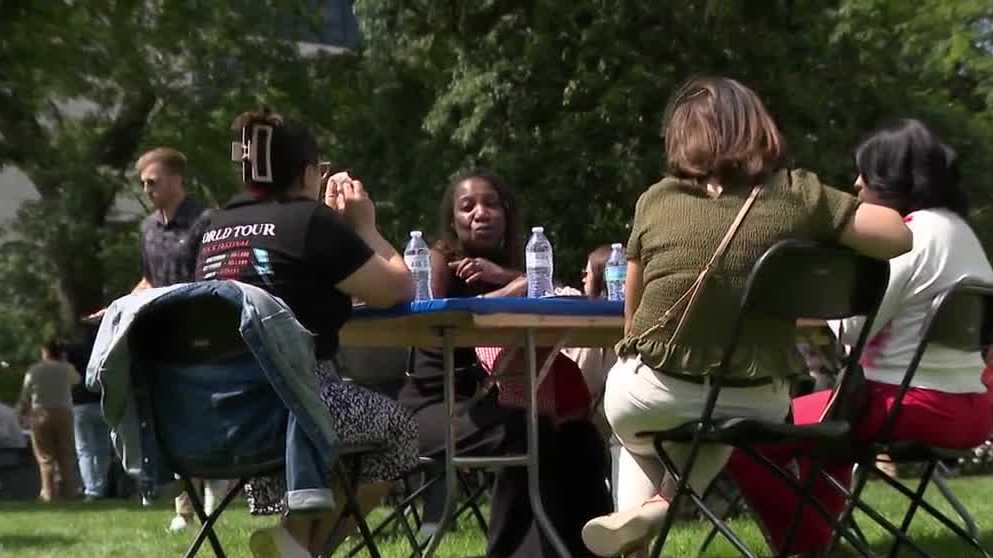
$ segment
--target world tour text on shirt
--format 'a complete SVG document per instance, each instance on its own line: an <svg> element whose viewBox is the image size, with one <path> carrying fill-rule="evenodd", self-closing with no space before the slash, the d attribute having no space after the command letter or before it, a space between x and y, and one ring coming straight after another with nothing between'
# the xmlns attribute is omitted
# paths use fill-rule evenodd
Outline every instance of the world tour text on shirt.
<svg viewBox="0 0 993 558"><path fill-rule="evenodd" d="M201 272L204 279L236 279L245 277L247 271L251 270L266 284L273 273L269 252L262 248L251 248L252 240L267 237L276 238L276 225L272 223L262 223L260 224L235 225L207 231L202 237L200 251L202 259Z"/></svg>

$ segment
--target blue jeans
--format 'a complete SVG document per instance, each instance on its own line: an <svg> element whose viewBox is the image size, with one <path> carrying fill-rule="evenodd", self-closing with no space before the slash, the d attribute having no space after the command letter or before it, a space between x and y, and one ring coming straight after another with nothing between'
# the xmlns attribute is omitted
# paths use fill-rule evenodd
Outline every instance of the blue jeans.
<svg viewBox="0 0 993 558"><path fill-rule="evenodd" d="M112 458L109 428L103 417L99 402L77 405L73 409L75 437L75 441L78 463L84 487L85 496L102 497L106 495L106 482Z"/></svg>

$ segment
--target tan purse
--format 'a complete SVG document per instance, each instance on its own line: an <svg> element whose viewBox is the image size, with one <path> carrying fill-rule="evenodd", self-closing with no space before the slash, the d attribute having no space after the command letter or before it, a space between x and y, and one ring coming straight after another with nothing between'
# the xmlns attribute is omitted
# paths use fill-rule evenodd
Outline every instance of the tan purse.
<svg viewBox="0 0 993 558"><path fill-rule="evenodd" d="M673 343L679 335L699 297L707 280L718 266L730 243L733 239L762 189L762 186L755 186L746 200L728 229L713 255L692 284L662 315L657 322L636 337L639 342L649 335L667 326L682 308L675 330L666 342L665 351L667 355Z"/></svg>

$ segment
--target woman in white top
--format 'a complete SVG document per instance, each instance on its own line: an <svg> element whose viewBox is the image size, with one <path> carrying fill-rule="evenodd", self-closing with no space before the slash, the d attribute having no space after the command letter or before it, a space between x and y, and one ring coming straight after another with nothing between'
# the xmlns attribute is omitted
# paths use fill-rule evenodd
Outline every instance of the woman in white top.
<svg viewBox="0 0 993 558"><path fill-rule="evenodd" d="M898 398L900 385L920 340L921 327L934 298L964 276L993 283L993 270L976 236L966 220L969 202L958 183L954 151L918 120L906 119L875 132L856 149L859 197L866 202L890 207L900 212L913 235L913 250L890 260L889 283L861 361L868 381L868 402L865 414L855 427L856 437L871 438L879 431ZM987 441L993 429L993 400L980 378L984 365L981 354L932 345L925 351L889 436L893 440L914 440L945 448L967 449ZM780 480L745 456L734 454L727 467L766 528L770 544L781 551L798 497ZM830 526L808 507L790 552L815 554L829 543L832 533ZM813 491L828 510L840 513L844 502L839 494L824 483ZM865 320L852 319L842 322L842 341L853 345ZM844 485L850 483L852 467L846 463L827 470ZM771 457L779 461L789 460L785 454ZM800 462L799 471L806 471L809 464Z"/></svg>

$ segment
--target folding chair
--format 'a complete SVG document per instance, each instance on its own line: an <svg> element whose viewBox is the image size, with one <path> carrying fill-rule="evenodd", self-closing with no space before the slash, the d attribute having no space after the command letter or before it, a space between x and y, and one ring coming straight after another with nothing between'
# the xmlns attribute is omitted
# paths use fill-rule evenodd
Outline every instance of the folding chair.
<svg viewBox="0 0 993 558"><path fill-rule="evenodd" d="M751 558L756 556L746 545L687 483L702 444L721 444L741 448L745 454L769 467L775 475L796 489L800 499L797 511L797 520L803 505L809 506L832 525L838 522L807 491L808 487L756 451L750 446L783 443L791 444L802 443L827 450L845 445L850 426L848 413L852 413L864 379L857 363L868 334L868 325L852 351L850 365L842 375L837 388L838 400L853 403L836 407L837 415L817 424L797 425L740 417L715 416L715 408L727 368L736 349L746 318L764 316L785 320L804 318L831 319L862 315L870 325L887 286L888 263L859 255L849 250L796 240L785 240L770 248L755 265L748 279L728 344L724 350L721 368L711 376L707 401L699 419L670 430L643 434L652 436L658 456L676 482L676 491L670 503L670 509L677 509L684 498L688 498L704 517L744 556ZM685 468L677 467L662 445L670 442L689 444L690 448ZM668 513L652 548L652 556L659 557L676 515ZM863 556L871 555L861 539L842 525L841 534ZM799 523L795 520L785 546L787 550ZM810 476L816 480L819 471Z"/></svg>
<svg viewBox="0 0 993 558"><path fill-rule="evenodd" d="M444 470L442 464L432 458L421 456L418 468L402 480L403 491L392 505L391 510L372 530L372 537L379 537L392 526L399 528L411 547L411 558L421 558L430 542L430 538L417 537L424 519L423 505L418 511L418 502L423 501L431 489L444 486ZM471 515L480 531L485 535L489 530L480 506L480 502L487 492L489 487L486 483L474 483L468 472L458 471L458 487L462 495L461 500L453 516L453 521L457 521L467 513ZM359 544L352 548L347 555L350 558L359 552L365 545ZM417 485L411 481L410 476L422 474L425 478Z"/></svg>
<svg viewBox="0 0 993 558"><path fill-rule="evenodd" d="M422 502L424 508L432 490L444 489L444 466L439 460L421 455L417 469L401 480L402 489L391 506L391 511L372 530L373 537L379 537L392 527L398 528L411 546L413 558L421 556L429 541L418 539L417 535L422 525L423 511L418 510L418 502ZM381 350L375 349L342 348L337 355L337 364L343 379L394 399L407 378L407 371L413 368L414 350L410 349ZM456 521L467 513L471 514L483 534L489 530L480 506L480 501L487 491L487 485L473 485L468 473L460 471L458 475L458 486L462 493L462 500L453 516ZM356 544L348 553L349 558L365 548L363 544ZM423 480L415 484L410 477L421 475Z"/></svg>
<svg viewBox="0 0 993 558"><path fill-rule="evenodd" d="M917 511L922 509L987 558L991 554L979 541L973 520L963 505L945 485L941 476L942 461L970 456L971 450L954 450L932 446L919 442L887 442L901 410L903 399L909 389L919 364L929 345L933 344L966 351L978 351L990 341L990 328L993 323L993 286L964 277L949 289L935 298L922 326L921 339L902 381L899 396L881 428L872 439L856 449L857 472L843 520L852 521L854 510L859 509L895 537L887 555L893 558L902 546L907 545L918 554L929 558L933 556L908 538L908 530ZM909 499L910 504L899 526L894 525L861 499L862 492L868 479L874 476ZM881 471L876 464L876 456L885 452L894 463L922 463L924 467L916 487L912 489ZM932 484L936 485L965 524L963 528L924 499L925 490Z"/></svg>
<svg viewBox="0 0 993 558"><path fill-rule="evenodd" d="M181 479L202 526L184 556L188 558L195 556L206 538L217 557L224 558L225 554L214 530L217 520L250 478L281 473L285 470L287 428L290 412L265 376L257 359L240 334L240 309L231 301L212 293L160 302L137 317L129 338L133 362L132 379L139 399L147 405L149 414L141 419L151 422L157 449L165 467ZM379 558L380 554L359 509L347 462L357 463L360 455L377 449L364 446L338 447L338 459L330 473L344 486L345 508L342 518L353 517L372 558ZM193 478L218 479L237 478L215 510L208 515L191 482ZM210 403L194 410L189 399Z"/></svg>

